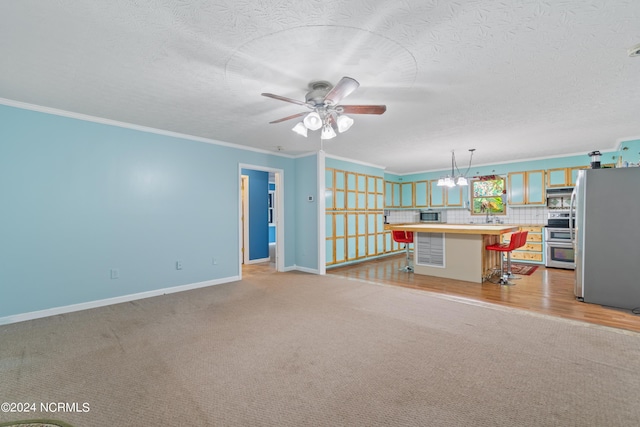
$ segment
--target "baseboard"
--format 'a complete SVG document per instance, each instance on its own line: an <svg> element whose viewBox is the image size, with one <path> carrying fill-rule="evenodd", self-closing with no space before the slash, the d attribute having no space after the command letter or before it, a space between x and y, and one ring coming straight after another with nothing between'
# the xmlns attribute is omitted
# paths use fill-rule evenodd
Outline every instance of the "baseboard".
<svg viewBox="0 0 640 427"><path fill-rule="evenodd" d="M201 288L241 280L239 275L189 284L132 294L82 303L36 311L2 317L0 317L0 325L8 324L68 313L111 305L126 302L157 296Z"/></svg>
<svg viewBox="0 0 640 427"><path fill-rule="evenodd" d="M265 258L250 260L246 263L248 264L254 264L268 262L270 261L270 258L268 257L266 258Z"/></svg>
<svg viewBox="0 0 640 427"><path fill-rule="evenodd" d="M299 271L312 274L320 274L319 270L306 267L298 266L296 265L289 269Z"/></svg>

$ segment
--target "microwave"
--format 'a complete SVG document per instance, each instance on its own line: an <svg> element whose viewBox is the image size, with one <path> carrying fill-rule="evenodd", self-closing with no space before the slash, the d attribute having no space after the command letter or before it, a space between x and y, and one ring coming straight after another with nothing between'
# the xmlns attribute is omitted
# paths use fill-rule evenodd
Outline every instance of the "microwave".
<svg viewBox="0 0 640 427"><path fill-rule="evenodd" d="M429 223L442 223L446 222L446 211L428 210L421 210L419 216L420 222Z"/></svg>

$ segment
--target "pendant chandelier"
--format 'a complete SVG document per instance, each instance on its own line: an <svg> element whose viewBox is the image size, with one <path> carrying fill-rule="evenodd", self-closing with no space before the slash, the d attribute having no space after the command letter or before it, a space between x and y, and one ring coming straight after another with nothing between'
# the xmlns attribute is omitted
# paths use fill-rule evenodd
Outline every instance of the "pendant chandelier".
<svg viewBox="0 0 640 427"><path fill-rule="evenodd" d="M438 179L437 186L455 187L456 185L461 186L467 186L468 182L467 175L470 169L471 165L472 159L475 149L469 149L470 154L469 163L468 167L464 174L461 174L457 166L455 158L455 153L452 149L451 170L451 175L447 175ZM458 173L456 176L456 170Z"/></svg>

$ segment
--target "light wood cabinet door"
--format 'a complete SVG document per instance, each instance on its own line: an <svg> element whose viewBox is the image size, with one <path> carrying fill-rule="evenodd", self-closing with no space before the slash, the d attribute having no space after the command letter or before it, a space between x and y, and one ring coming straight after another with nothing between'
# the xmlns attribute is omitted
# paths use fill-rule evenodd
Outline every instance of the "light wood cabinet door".
<svg viewBox="0 0 640 427"><path fill-rule="evenodd" d="M552 169L549 169L546 171L547 185L548 188L560 187L564 187L569 186L569 183L571 180L570 170L567 168L556 168Z"/></svg>
<svg viewBox="0 0 640 427"><path fill-rule="evenodd" d="M545 177L544 171L540 170L535 171L513 172L508 174L508 181L507 185L508 193L508 200L511 205L544 205L546 202L546 193L544 185Z"/></svg>
<svg viewBox="0 0 640 427"><path fill-rule="evenodd" d="M444 187L437 185L438 180L430 180L429 183L429 197L430 195L429 204L430 207L444 207L445 205L446 199Z"/></svg>
<svg viewBox="0 0 640 427"><path fill-rule="evenodd" d="M406 183L402 183L400 186L401 195L400 200L401 207L406 208L410 208L414 206L414 192L413 188L414 188L413 182L408 182Z"/></svg>
<svg viewBox="0 0 640 427"><path fill-rule="evenodd" d="M415 207L428 207L428 193L429 181L416 181L414 186L415 190Z"/></svg>

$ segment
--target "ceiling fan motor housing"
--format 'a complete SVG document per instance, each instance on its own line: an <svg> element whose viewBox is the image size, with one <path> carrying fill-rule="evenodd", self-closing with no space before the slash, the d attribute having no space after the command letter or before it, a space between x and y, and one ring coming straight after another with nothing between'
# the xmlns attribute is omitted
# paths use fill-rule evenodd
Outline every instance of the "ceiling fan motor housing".
<svg viewBox="0 0 640 427"><path fill-rule="evenodd" d="M322 106L325 102L325 97L333 87L333 85L327 81L317 81L309 83L309 92L306 94L305 99L307 103L313 106Z"/></svg>

